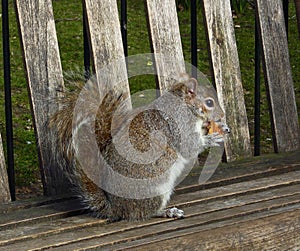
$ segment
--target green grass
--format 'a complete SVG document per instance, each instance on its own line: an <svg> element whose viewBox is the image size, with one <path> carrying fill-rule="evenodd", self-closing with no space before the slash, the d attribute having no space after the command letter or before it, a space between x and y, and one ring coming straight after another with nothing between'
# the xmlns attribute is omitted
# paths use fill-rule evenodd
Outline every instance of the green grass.
<svg viewBox="0 0 300 251"><path fill-rule="evenodd" d="M10 27L11 49L12 94L13 110L14 137L16 176L18 186L27 186L39 180L39 174L36 147L25 76L15 15L12 1L10 1ZM54 0L53 5L59 44L60 48L63 70L67 72L74 71L81 72L83 68L83 59L82 16L82 8L81 1L69 0ZM248 6L234 20L236 27L236 36L238 48L247 110L251 136L253 136L254 111L254 10ZM128 0L128 49L129 55L150 52L150 46L143 2L139 0ZM293 73L297 103L300 108L300 73L299 69L300 55L300 45L297 30L294 6L291 1L290 8L290 19L289 40L291 64ZM272 152L271 132L268 111L268 107L263 79L262 80L262 99L261 103L262 135L262 153ZM198 27L198 68L210 77L209 59L203 21L199 10ZM178 13L183 45L185 60L190 63L190 19L189 12L183 11ZM136 77L130 81L132 92L155 87L153 75L146 77ZM1 76L0 81L0 127L5 147L5 131L3 79ZM2 56L0 53L0 73L3 77Z"/></svg>

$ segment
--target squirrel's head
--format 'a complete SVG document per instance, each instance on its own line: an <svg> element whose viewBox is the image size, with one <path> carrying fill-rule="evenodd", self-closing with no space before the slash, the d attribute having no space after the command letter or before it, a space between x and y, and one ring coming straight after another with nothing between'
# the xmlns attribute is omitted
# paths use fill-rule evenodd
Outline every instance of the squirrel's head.
<svg viewBox="0 0 300 251"><path fill-rule="evenodd" d="M217 94L213 87L206 85L199 85L197 79L189 77L183 80L176 84L171 88L171 92L182 99L195 115L207 121L220 121L224 117L224 113L218 101Z"/></svg>

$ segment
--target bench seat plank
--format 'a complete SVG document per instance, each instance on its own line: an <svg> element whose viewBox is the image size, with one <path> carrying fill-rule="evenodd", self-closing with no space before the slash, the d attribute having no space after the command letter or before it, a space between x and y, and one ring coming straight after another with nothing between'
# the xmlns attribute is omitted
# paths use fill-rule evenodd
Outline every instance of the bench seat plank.
<svg viewBox="0 0 300 251"><path fill-rule="evenodd" d="M216 199L221 197L222 199L229 197L240 195L253 193L258 192L269 189L279 188L285 186L293 185L296 184L300 184L300 170L295 172L291 172L296 176L291 176L291 173L274 176L267 178L263 178L255 180L224 186L214 188L205 190L200 190L189 194L189 202L193 201L210 200ZM182 194L175 197L173 202L177 205L186 202L186 194Z"/></svg>
<svg viewBox="0 0 300 251"><path fill-rule="evenodd" d="M185 209L186 218L191 218L190 223L184 222L183 223L184 228L192 227L195 226L195 221L198 216L205 215L206 219L211 218L215 220L222 215L218 212L226 210L226 218L230 217L238 212L239 215L241 210L243 215L247 215L247 206L249 214L261 210L265 207L261 206L263 203L268 206L268 209L272 208L281 207L284 205L291 205L300 200L300 185L295 185L297 186L288 187L283 190L277 189L257 194L246 195L235 198L226 199L225 206L222 202L222 198L216 201L203 201L203 203L187 205L179 207ZM33 228L28 230L28 226L23 226L0 233L0 245L23 241L27 239L41 238L46 236L60 234L62 235L66 232L81 230L88 233L88 240L91 236L91 233L99 231L103 237L107 235L111 235L112 230L115 233L132 230L133 232L137 228L154 226L154 228L159 224L170 221L167 220L156 219L150 223L135 224L131 228L126 222L124 226L117 225L119 226L116 230L116 224L113 226L103 226L105 221L92 218L85 215L74 216L63 219L54 219L36 224ZM13 233L14 237L10 240L3 240L8 233ZM84 234L80 235L84 240ZM94 236L100 238L99 234ZM183 224L179 224L175 227L178 227ZM279 196L274 196L274 194L279 194ZM54 239L59 239L59 236ZM292 191L299 191L297 192L290 192ZM244 206L242 209L238 208ZM105 231L106 228L109 232Z"/></svg>
<svg viewBox="0 0 300 251"><path fill-rule="evenodd" d="M293 215L300 207L300 175L298 170L288 170L287 173L259 178L249 181L240 182L201 190L188 192L188 188L184 194L175 195L170 204L175 204L185 211L187 217L183 220L179 220L155 218L144 222L122 222L106 224L105 221L83 215L78 215L81 211L65 213L67 208L83 210L76 205L76 200L62 202L13 211L7 214L22 213L24 218L20 218L21 223L13 225L0 229L0 250L23 250L24 246L34 250L40 250L44 248L51 248L55 250L77 250L89 248L93 249L100 248L106 250L129 248L141 245L144 249L154 241L165 241L168 248L169 238L180 239L184 244L184 239L181 235L197 236L198 233L221 228L225 229L228 225L232 230L237 222L251 221L273 216L279 218L287 212ZM45 218L40 221L29 221L27 225L22 223L24 219L29 218L39 211L45 213ZM57 213L66 214L59 217L46 218L48 214L53 215L53 209ZM248 231L246 227L240 231ZM283 232L289 230L283 228ZM208 243L213 240L207 239ZM266 226L271 230L271 226Z"/></svg>
<svg viewBox="0 0 300 251"><path fill-rule="evenodd" d="M193 215L189 214L186 215L186 219L182 220L164 219L166 220L156 219L146 223L130 224L126 223L101 226L78 230L75 232L68 232L58 236L51 236L44 238L37 243L40 244L44 244L43 248L48 248L53 247L53 240L57 245L56 250L79 250L93 247L102 249L107 248L113 250L116 248L115 244L124 244L129 242L133 242L136 240L143 240L143 242L148 238L156 239L160 238L163 239L167 237L180 235L182 231L186 233L193 233L196 226L200 230L207 229L211 223L211 229L213 229L217 226L224 226L235 222L239 222L249 215L256 215L257 218L261 217L261 212L267 212L267 215L277 214L287 210L293 210L300 209L300 197L299 195L292 197L286 197L285 200L279 200L274 202L270 201L259 204L251 204L218 212L215 211L210 213ZM198 211L196 207L193 211ZM31 242L27 244L26 245L33 243Z"/></svg>
<svg viewBox="0 0 300 251"><path fill-rule="evenodd" d="M67 200L62 202L49 204L50 205L44 205L27 209L22 209L12 212L2 214L0 220L0 230L11 228L21 225L29 224L33 224L37 222L53 220L65 217L79 211L80 213L84 208L80 203L78 199L76 200Z"/></svg>
<svg viewBox="0 0 300 251"><path fill-rule="evenodd" d="M147 240L136 241L135 245L129 244L114 246L114 248L106 248L101 250L177 250L259 250L265 250L267 246L268 250L274 248L274 250L293 250L300 245L300 209L289 211L282 213L268 214L267 216L262 214L249 217L240 221L230 220L223 227L216 224L211 224L208 229L202 228L196 228L192 230L194 232L180 231L156 238L152 238Z"/></svg>

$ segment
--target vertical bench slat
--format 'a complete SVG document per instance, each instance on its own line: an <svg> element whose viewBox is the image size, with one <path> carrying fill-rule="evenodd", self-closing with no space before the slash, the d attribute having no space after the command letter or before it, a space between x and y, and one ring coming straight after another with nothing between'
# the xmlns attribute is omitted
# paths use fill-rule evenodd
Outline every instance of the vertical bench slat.
<svg viewBox="0 0 300 251"><path fill-rule="evenodd" d="M282 152L295 150L299 148L300 144L300 137L298 117L293 83L289 59L288 45L287 40L282 2L281 0L268 1L260 0L256 0L259 21L260 35L263 52L263 63L268 94L271 112L271 121L273 128L275 148L275 151Z"/></svg>
<svg viewBox="0 0 300 251"><path fill-rule="evenodd" d="M39 154L40 165L42 173L42 177L44 184L44 192L49 195L59 194L66 192L69 184L53 159L52 148L53 150L53 136L44 128L47 122L49 117L57 108L57 103L54 102L57 95L57 89L63 90L63 78L58 45L52 7L52 2L49 0L36 0L26 1L16 0L16 7L20 30L25 64L33 114L34 118Z"/></svg>
<svg viewBox="0 0 300 251"><path fill-rule="evenodd" d="M147 0L146 3L151 40L154 53L164 55L161 57L156 57L156 67L159 85L160 89L164 90L169 88L170 82L168 79L178 75L178 73L185 72L185 66L183 54L176 7L175 1L171 0Z"/></svg>
<svg viewBox="0 0 300 251"><path fill-rule="evenodd" d="M85 10L87 14L88 26L95 71L97 77L108 77L109 84L117 84L118 89L125 93L130 93L129 88L129 84L127 78L127 72L121 33L118 11L117 1L103 0L85 0ZM107 68L110 71L106 73ZM104 66L110 65L108 68ZM102 76L107 73L107 76Z"/></svg>
<svg viewBox="0 0 300 251"><path fill-rule="evenodd" d="M234 31L231 8L230 5L230 0L203 0L203 8L210 51L211 61L214 81L218 92L219 101L226 112L226 121L230 128L232 133L228 136L228 140L225 144L227 159L229 162L239 157L246 157L251 155L251 150L248 123L244 99L238 55Z"/></svg>
<svg viewBox="0 0 300 251"><path fill-rule="evenodd" d="M10 197L10 193L9 189L7 173L6 169L5 160L3 149L1 133L0 135L0 204L3 202L8 202L11 200Z"/></svg>

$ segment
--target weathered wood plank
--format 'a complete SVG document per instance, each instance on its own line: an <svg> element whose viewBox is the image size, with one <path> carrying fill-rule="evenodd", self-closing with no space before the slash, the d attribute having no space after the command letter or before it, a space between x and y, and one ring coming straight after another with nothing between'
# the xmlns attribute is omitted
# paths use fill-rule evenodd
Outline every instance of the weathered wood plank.
<svg viewBox="0 0 300 251"><path fill-rule="evenodd" d="M214 228L212 234L212 229L201 231L195 229L193 233L186 233L176 234L173 236L169 235L169 239L159 240L152 239L148 244L145 240L135 247L128 244L128 248L125 249L124 246L118 249L114 246L113 250L181 250L267 250L297 250L300 245L300 210L296 211L288 212L277 215L273 215L262 219L250 219L246 221L236 222L233 224Z"/></svg>
<svg viewBox="0 0 300 251"><path fill-rule="evenodd" d="M65 217L69 215L75 214L82 211L85 207L82 205L80 205L80 201L78 200L66 200L61 202L53 203L49 205L42 205L38 207L35 207L27 209L21 209L14 212L2 213L0 220L0 230L3 230L20 226L28 224L29 225L39 222L53 220Z"/></svg>
<svg viewBox="0 0 300 251"><path fill-rule="evenodd" d="M231 133L227 138L225 145L227 160L232 161L239 157L245 157L251 155L250 139L247 116L245 106L243 89L236 43L233 24L232 15L230 4L230 0L203 0L203 9L208 39L214 81L216 86L220 103L226 113L226 122L231 129Z"/></svg>
<svg viewBox="0 0 300 251"><path fill-rule="evenodd" d="M83 215L79 216L81 208L77 200L72 199L65 201L61 198L46 201L42 200L40 205L34 200L32 205L27 203L15 202L17 209L13 211L2 206L0 207L2 226L0 230L0 250L23 250L25 245L28 249L39 250L50 248L57 250L85 250L85 248L107 250L121 250L148 246L159 241L159 246L171 239L176 239L185 236L192 236L197 233L207 231L211 233L220 228L228 229L237 224L265 218L274 215L279 216L288 212L294 211L300 208L300 189L299 170L294 160L289 159L287 163L293 163L295 168L287 168L284 173L274 173L269 177L259 176L250 181L234 183L219 183L219 187L213 186L207 189L190 192L188 187L183 194L175 195L171 202L185 211L186 216L185 220L162 219L156 218L143 222L121 222L105 225L105 221ZM270 171L283 163L275 164L265 157L265 165L269 167ZM280 232L285 233L284 227ZM235 177L231 171L233 181ZM242 164L240 169L245 169ZM244 227L240 230L244 232Z"/></svg>
<svg viewBox="0 0 300 251"><path fill-rule="evenodd" d="M118 9L116 0L85 0L85 10L87 14L87 18L89 31L89 36L90 40L95 71L98 81L102 81L100 89L101 91L105 91L105 89L108 85L117 87L122 93L130 93L127 75L126 63L125 59L119 20Z"/></svg>
<svg viewBox="0 0 300 251"><path fill-rule="evenodd" d="M185 64L182 49L178 20L176 9L176 5L174 0L147 0L146 5L148 16L149 30L155 59L158 81L160 90L165 90L169 88L171 83L169 80L181 73L185 72Z"/></svg>
<svg viewBox="0 0 300 251"><path fill-rule="evenodd" d="M57 96L57 89L63 90L63 78L58 45L52 7L52 2L49 0L44 1L39 0L25 1L16 0L16 7L24 56L24 60L26 69L32 108L37 139L40 165L44 187L45 194L52 195L64 193L68 190L69 184L53 158L55 149L53 142L54 138L45 126L49 118L57 109L57 102L53 102Z"/></svg>
<svg viewBox="0 0 300 251"><path fill-rule="evenodd" d="M271 179L264 178L256 180L256 182L244 182L221 187L211 188L213 189L202 190L195 192L189 193L189 203L200 203L210 201L212 200L225 199L236 196L246 194L257 193L264 190L281 188L289 186L294 185L300 184L300 179L299 177L295 179L291 179L291 175L299 175L300 172L296 172L288 175L276 176ZM180 194L170 201L170 205L183 206L186 201L186 194ZM274 179L274 182L271 181Z"/></svg>
<svg viewBox="0 0 300 251"><path fill-rule="evenodd" d="M295 98L293 82L290 65L287 38L286 34L282 0L267 1L261 0L256 0L256 9L259 22L260 36L263 54L263 64L265 79L271 112L271 122L273 130L273 137L275 145L275 152L281 152L292 151L299 148L300 144L300 134L297 110Z"/></svg>
<svg viewBox="0 0 300 251"><path fill-rule="evenodd" d="M87 215L81 215L79 216L67 217L55 219L52 219L46 222L38 223L32 225L28 224L23 226L19 226L15 228L4 231L0 231L0 247L12 244L19 242L31 240L51 235L62 234L65 232L75 231L79 229L94 227L98 225L103 225L107 222L104 220L94 218Z"/></svg>
<svg viewBox="0 0 300 251"><path fill-rule="evenodd" d="M17 200L11 203L6 203L2 205L0 205L0 215L12 212L17 212L15 211L26 209L33 208L45 205L67 201L74 198L73 196L68 194L69 195L48 197L49 196L41 197L34 197L29 199L23 200Z"/></svg>
<svg viewBox="0 0 300 251"><path fill-rule="evenodd" d="M11 200L10 195L8 180L6 167L5 163L5 159L3 149L1 133L0 136L0 204L3 202L8 202Z"/></svg>
<svg viewBox="0 0 300 251"><path fill-rule="evenodd" d="M148 221L135 223L121 222L114 224L103 225L103 222L96 219L92 220L80 221L78 225L75 221L73 231L71 225L72 219L66 220L66 225L61 225L64 220L57 218L52 220L54 224L50 224L41 222L31 226L29 232L24 231L26 225L16 225L14 231L17 236L11 236L4 233L0 234L4 238L0 242L1 247L9 249L5 250L22 250L25 244L26 247L38 250L51 247L57 250L69 250L92 247L113 249L119 247L111 244L120 244L120 247L135 245L135 241L140 239L143 243L147 242L148 238L152 240L158 239L165 239L169 236L180 236L182 230L192 235L195 227L202 231L206 229L211 229L215 228L217 223L218 227L234 223L243 219L248 216L255 215L256 219L260 218L263 211L265 217L274 213L278 213L280 208L284 212L289 208L294 209L300 207L300 199L299 184L292 184L281 187L279 183L289 183L287 175L291 178L297 179L298 172L292 172L275 178L261 179L254 182L255 186L261 189L247 193L251 183L241 184L224 188L224 195L231 193L234 195L227 197L222 196L220 191L218 198L210 199L216 195L217 189L210 189L207 191L200 191L197 196L193 193L187 193L184 197L185 201L180 207L186 211L186 218L183 220L175 221L172 219L152 219ZM41 207L45 210L54 209L60 207L50 206ZM192 201L200 197L204 198L198 204ZM272 181L278 185L272 187ZM63 203L65 207L68 203ZM219 188L221 192L222 187Z"/></svg>
<svg viewBox="0 0 300 251"><path fill-rule="evenodd" d="M249 215L256 215L258 218L261 212L267 212L267 214L272 215L272 209L276 213L280 208L283 212L283 208L300 209L300 195L294 198L289 197L276 201L267 201L259 204L253 203L231 208L223 211L211 211L204 214L196 214L201 207L195 208L189 208L195 215L189 215L183 220L166 219L164 220L154 219L152 225L150 222L146 223L132 223L122 228L123 223L88 228L79 230L75 232L67 232L58 236L49 236L44 238L38 242L23 242L26 246L36 250L56 246L55 250L71 250L102 249L115 250L117 244L121 244L120 247L129 246L136 240L141 240L145 243L148 238L155 239L164 239L168 236L178 236L183 231L190 234L194 232L193 228L197 227L202 230L209 228L213 229L210 224L216 223L220 226L228 225L228 220L231 224L238 221ZM21 242L15 245L8 246L17 250L21 247ZM219 201L219 204L223 202Z"/></svg>
<svg viewBox="0 0 300 251"><path fill-rule="evenodd" d="M183 194L189 192L193 192L205 189L208 189L216 187L220 187L225 185L229 185L238 183L245 182L257 179L269 177L282 174L293 171L300 170L300 165L289 165L291 166L279 167L273 168L269 170L261 171L245 174L239 175L238 173L236 176L227 178L226 177L205 183L206 184L198 184L195 182L191 183L194 185L187 185L179 187L175 190L176 194ZM196 180L195 177L194 180Z"/></svg>
<svg viewBox="0 0 300 251"><path fill-rule="evenodd" d="M94 232L92 228L100 230L100 228L105 222L105 220L101 220L86 216L87 215L82 215L61 219L58 217L44 222L33 224L28 223L27 225L20 224L15 226L13 229L10 228L4 231L0 231L0 246L3 246L23 241L31 240L35 238L43 238L47 236L53 235L53 236L58 234L62 236L67 232L80 230L86 228L86 232L90 234ZM259 209L258 203L269 202L273 205L277 202L274 200L279 200L282 204L284 197L287 202L293 201L293 197L300 199L299 185L283 188L285 189L274 189L271 191L264 191L260 193L241 196L237 198L226 199L226 205L220 202L222 198L218 201L208 202L204 202L197 206L190 204L183 208L186 213L186 218L193 217L197 215L201 215L211 213L220 210L227 210L251 204L256 204L257 209ZM130 227L128 223L124 225L104 225L104 229L101 230L101 234L104 236L105 232L111 234L114 232L115 234L133 229L133 228L148 227L151 225L156 225L170 220L156 219L149 222L134 224ZM28 225L31 225L29 232ZM290 192L295 190L295 194ZM14 234L10 236L12 230ZM185 197L188 198L188 193Z"/></svg>

